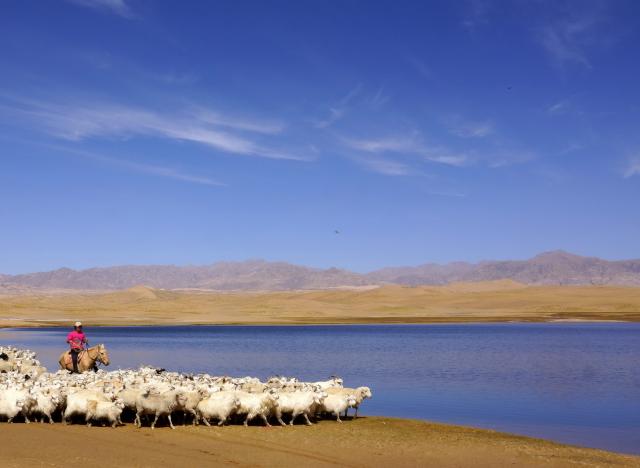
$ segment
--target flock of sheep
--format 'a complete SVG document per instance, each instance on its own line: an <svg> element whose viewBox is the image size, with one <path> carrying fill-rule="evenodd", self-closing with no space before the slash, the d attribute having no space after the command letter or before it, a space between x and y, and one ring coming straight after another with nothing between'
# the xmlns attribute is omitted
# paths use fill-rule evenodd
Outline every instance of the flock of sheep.
<svg viewBox="0 0 640 468"><path fill-rule="evenodd" d="M251 377L236 378L212 376L208 374L184 374L151 367L142 367L136 370L99 371L71 375L67 370L49 374L39 363L34 352L0 345L0 419L6 419L10 424L17 416L27 423L34 419L51 423L58 417L66 424L80 418L89 426L95 421L108 422L113 428L122 423L122 413L130 414L138 427L149 423L153 430L160 417L166 417L170 427L174 428L172 416L180 415L185 425L189 419L193 425L203 422L208 426L216 419L218 426L235 421L242 421L245 426L258 416L268 427L271 419L285 426L284 417L288 417L290 426L301 415L308 426L313 419L327 415L334 416L339 423L342 412L346 416L350 407L355 409L355 417L363 400L373 395L368 387L344 388L342 379L335 377L321 382L301 382L294 378L272 377L266 383Z"/></svg>

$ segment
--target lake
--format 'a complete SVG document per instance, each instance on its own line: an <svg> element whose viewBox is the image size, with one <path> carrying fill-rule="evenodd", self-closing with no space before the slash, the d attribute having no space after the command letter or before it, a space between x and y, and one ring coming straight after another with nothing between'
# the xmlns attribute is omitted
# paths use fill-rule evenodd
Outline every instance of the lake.
<svg viewBox="0 0 640 468"><path fill-rule="evenodd" d="M618 323L547 323L542 324L345 325L333 326L209 326L88 328L87 333L93 345L102 342L107 345L114 368L149 364L174 370L222 375L267 377L277 374L297 377L304 380L323 380L334 374L343 377L347 386L369 385L375 396L364 403L361 414L417 418L493 429L616 451L640 454L640 324ZM57 356L65 347L66 328L0 330L0 344L10 344L35 350L44 365L55 371Z"/></svg>

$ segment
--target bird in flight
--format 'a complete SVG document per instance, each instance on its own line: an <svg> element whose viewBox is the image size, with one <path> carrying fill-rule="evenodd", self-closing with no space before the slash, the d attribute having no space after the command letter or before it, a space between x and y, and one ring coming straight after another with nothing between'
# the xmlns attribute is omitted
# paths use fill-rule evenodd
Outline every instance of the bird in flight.
<svg viewBox="0 0 640 468"><path fill-rule="evenodd" d="M334 229L334 234L340 234L340 231L336 229L335 231Z"/></svg>

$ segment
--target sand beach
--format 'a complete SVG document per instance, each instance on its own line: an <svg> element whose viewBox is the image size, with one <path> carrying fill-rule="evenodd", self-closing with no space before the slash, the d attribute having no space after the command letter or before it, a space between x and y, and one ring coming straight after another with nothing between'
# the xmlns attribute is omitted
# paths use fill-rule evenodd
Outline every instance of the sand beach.
<svg viewBox="0 0 640 468"><path fill-rule="evenodd" d="M42 424L0 424L0 438L2 442L2 466L12 467L31 466L64 467L71 463L89 468L108 466L132 467L183 466L215 466L224 465L260 467L302 466L311 467L339 466L356 467L384 466L407 467L413 466L452 467L468 466L481 467L515 466L522 467L640 467L640 457L629 456L598 450L574 447L542 440L477 429L410 420L375 417L364 417L339 424L328 420L311 427L301 426L272 428L231 426L219 428L179 426L174 430L164 427L152 430L147 427L138 430L131 424L116 429L96 427L88 428L81 424L67 426Z"/></svg>

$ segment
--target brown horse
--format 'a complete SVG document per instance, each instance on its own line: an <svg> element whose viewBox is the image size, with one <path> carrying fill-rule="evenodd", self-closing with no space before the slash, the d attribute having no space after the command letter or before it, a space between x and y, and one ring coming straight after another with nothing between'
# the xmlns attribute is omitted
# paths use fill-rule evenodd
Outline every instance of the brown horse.
<svg viewBox="0 0 640 468"><path fill-rule="evenodd" d="M94 369L96 362L99 362L105 365L109 365L110 361L106 348L103 343L99 345L89 348L78 355L78 371L81 373ZM73 367L70 351L67 351L61 354L59 361L60 368L72 371Z"/></svg>

